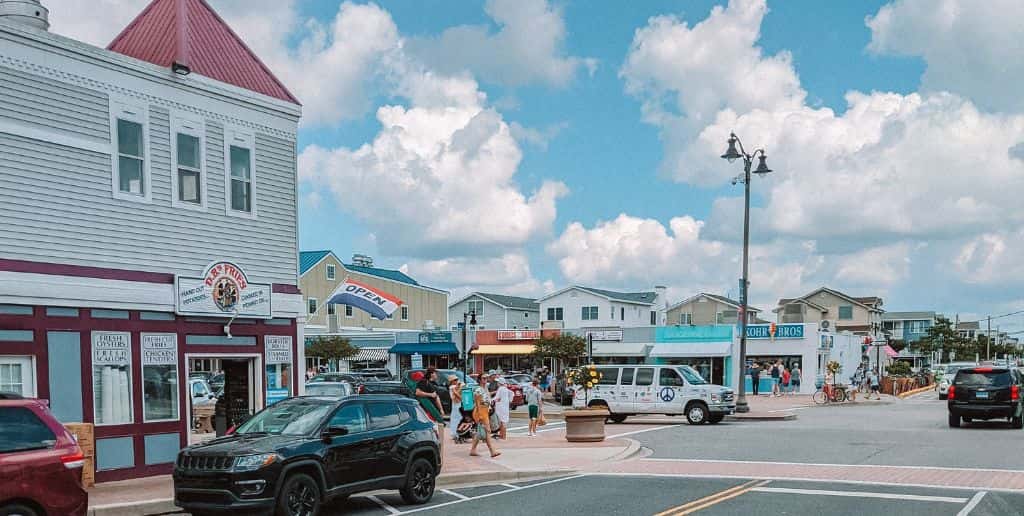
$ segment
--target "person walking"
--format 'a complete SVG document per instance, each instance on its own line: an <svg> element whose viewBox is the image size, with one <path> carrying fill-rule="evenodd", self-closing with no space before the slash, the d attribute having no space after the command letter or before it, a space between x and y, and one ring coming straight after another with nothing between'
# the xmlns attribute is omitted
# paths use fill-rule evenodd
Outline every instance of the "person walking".
<svg viewBox="0 0 1024 516"><path fill-rule="evenodd" d="M772 396L780 396L781 369L783 368L781 360L778 360L775 364L771 366L771 376L773 380L772 389Z"/></svg>
<svg viewBox="0 0 1024 516"><path fill-rule="evenodd" d="M462 401L462 389L463 385L459 382L458 377L451 374L448 378L448 386L451 403L450 426L450 431L453 441L458 441L458 428L462 421L462 415L461 411Z"/></svg>
<svg viewBox="0 0 1024 516"><path fill-rule="evenodd" d="M871 370L869 378L871 389L870 393L875 395L877 400L881 400L880 393L880 380L877 368ZM869 393L868 399L870 399L870 395Z"/></svg>
<svg viewBox="0 0 1024 516"><path fill-rule="evenodd" d="M801 383L801 376L802 372L799 363L794 363L791 373L790 383L791 387L792 393L799 394Z"/></svg>
<svg viewBox="0 0 1024 516"><path fill-rule="evenodd" d="M499 386L494 400L495 412L497 416L499 424L499 437L502 441L507 439L507 428L510 418L510 406L513 394L507 386L507 382L502 376L496 380Z"/></svg>
<svg viewBox="0 0 1024 516"><path fill-rule="evenodd" d="M540 388L538 379L534 378L531 383L527 388L525 394L529 417L529 425L528 436L536 436L538 423L543 403L543 394Z"/></svg>
<svg viewBox="0 0 1024 516"><path fill-rule="evenodd" d="M751 366L749 370L749 374L751 378L752 386L752 392L753 396L759 396L760 367L755 361Z"/></svg>
<svg viewBox="0 0 1024 516"><path fill-rule="evenodd" d="M781 376L782 382L782 394L786 395L790 394L791 373L789 369L784 368Z"/></svg>
<svg viewBox="0 0 1024 516"><path fill-rule="evenodd" d="M474 406L472 414L473 419L476 424L476 428L473 434L473 438L469 455L472 456L480 456L476 451L480 440L484 441L490 452L492 458L498 457L502 453L495 448L491 437L490 418L490 410L491 400L487 390L483 383L485 379L482 375L478 377L478 384L473 393L474 399Z"/></svg>

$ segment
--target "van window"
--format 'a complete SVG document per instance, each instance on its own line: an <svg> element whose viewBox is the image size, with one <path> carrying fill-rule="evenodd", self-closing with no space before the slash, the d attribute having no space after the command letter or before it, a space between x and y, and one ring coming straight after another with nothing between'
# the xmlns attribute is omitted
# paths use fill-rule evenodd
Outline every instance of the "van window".
<svg viewBox="0 0 1024 516"><path fill-rule="evenodd" d="M597 370L601 376L601 378L598 383L598 385L617 385L618 381L619 369L617 368L602 368L598 367Z"/></svg>
<svg viewBox="0 0 1024 516"><path fill-rule="evenodd" d="M667 368L661 368L659 375L659 385L663 387L680 387L684 385L680 376L674 370Z"/></svg>
<svg viewBox="0 0 1024 516"><path fill-rule="evenodd" d="M635 368L630 367L628 368L623 368L621 376L621 385L632 385L634 378Z"/></svg>
<svg viewBox="0 0 1024 516"><path fill-rule="evenodd" d="M636 380L636 386L650 386L653 382L654 372L654 368L639 368L637 373Z"/></svg>

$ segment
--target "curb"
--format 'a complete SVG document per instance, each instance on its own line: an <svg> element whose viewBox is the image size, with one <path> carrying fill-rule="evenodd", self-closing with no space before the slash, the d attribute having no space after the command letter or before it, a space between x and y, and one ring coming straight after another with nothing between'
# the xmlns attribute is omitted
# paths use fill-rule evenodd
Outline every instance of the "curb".
<svg viewBox="0 0 1024 516"><path fill-rule="evenodd" d="M757 414L753 415L746 414L742 415L736 414L725 416L725 421L737 422L750 421L791 421L797 419L797 415L792 412L788 412L784 413Z"/></svg>
<svg viewBox="0 0 1024 516"><path fill-rule="evenodd" d="M922 387L901 393L896 397L900 399L904 399L907 397L917 394L933 390L935 390L936 385L930 385L928 386Z"/></svg>
<svg viewBox="0 0 1024 516"><path fill-rule="evenodd" d="M603 462L618 462L627 460L639 455L642 450L642 445L636 440L628 438L619 438L628 442L628 446L624 450L617 454L604 460Z"/></svg>
<svg viewBox="0 0 1024 516"><path fill-rule="evenodd" d="M488 482L502 482L531 480L558 477L575 474L577 470L567 469L552 469L550 470L529 470L507 471L491 471L460 473L444 473L438 476L436 482L437 487L447 487Z"/></svg>
<svg viewBox="0 0 1024 516"><path fill-rule="evenodd" d="M156 514L182 512L180 508L174 505L172 497L165 499L157 499L138 502L128 502L89 507L87 511L87 516L134 516L146 514Z"/></svg>

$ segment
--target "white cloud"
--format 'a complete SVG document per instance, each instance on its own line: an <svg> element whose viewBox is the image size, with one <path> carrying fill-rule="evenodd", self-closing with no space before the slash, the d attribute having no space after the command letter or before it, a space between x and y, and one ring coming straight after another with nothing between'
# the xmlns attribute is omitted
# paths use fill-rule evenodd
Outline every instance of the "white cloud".
<svg viewBox="0 0 1024 516"><path fill-rule="evenodd" d="M551 6L546 0L489 0L484 8L500 29L493 34L487 26L466 25L449 28L438 37L414 38L409 41L408 52L441 73L457 74L468 70L485 82L514 86L537 83L564 87L575 77L579 69L586 68L592 75L597 65L596 60L565 55L564 43L566 36L565 23L560 10Z"/></svg>
<svg viewBox="0 0 1024 516"><path fill-rule="evenodd" d="M865 20L873 35L868 50L881 54L921 56L928 65L921 81L924 91L948 91L967 97L987 110L1024 111L1024 99L1012 85L1024 82L1024 63L1020 58L1024 33L1024 3L1017 0L898 0L882 7L874 16L870 16Z"/></svg>
<svg viewBox="0 0 1024 516"><path fill-rule="evenodd" d="M509 295L538 296L554 290L555 286L551 280L541 281L532 275L528 258L521 253L509 253L504 255L489 258L465 257L458 257L433 260L412 260L403 266L403 270L429 284L453 286L461 293L467 293L471 291L498 291ZM453 293L452 301L461 296Z"/></svg>
<svg viewBox="0 0 1024 516"><path fill-rule="evenodd" d="M546 126L542 129L538 129L524 126L515 121L510 124L512 135L518 142L529 144L542 150L546 150L550 141L556 137L564 130L568 127L568 122L563 122Z"/></svg>
<svg viewBox="0 0 1024 516"><path fill-rule="evenodd" d="M907 277L910 269L910 245L904 242L875 248L869 248L842 256L838 261L838 268L835 275L836 280L845 284L860 286L866 286L884 288L897 283Z"/></svg>

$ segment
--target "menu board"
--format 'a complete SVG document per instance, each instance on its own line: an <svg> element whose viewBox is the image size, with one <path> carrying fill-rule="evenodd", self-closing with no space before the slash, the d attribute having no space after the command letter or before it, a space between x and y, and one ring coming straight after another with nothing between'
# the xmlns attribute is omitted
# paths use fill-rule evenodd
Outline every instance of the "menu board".
<svg viewBox="0 0 1024 516"><path fill-rule="evenodd" d="M265 348L265 364L290 364L292 361L292 354L293 340L292 336L264 336Z"/></svg>
<svg viewBox="0 0 1024 516"><path fill-rule="evenodd" d="M143 333L141 336L141 357L143 365L177 365L177 334L151 334Z"/></svg>
<svg viewBox="0 0 1024 516"><path fill-rule="evenodd" d="M92 333L92 351L93 357L92 362L94 366L99 365L122 366L129 365L131 361L131 347L130 343L131 339L130 333L126 332L101 332L97 331Z"/></svg>

